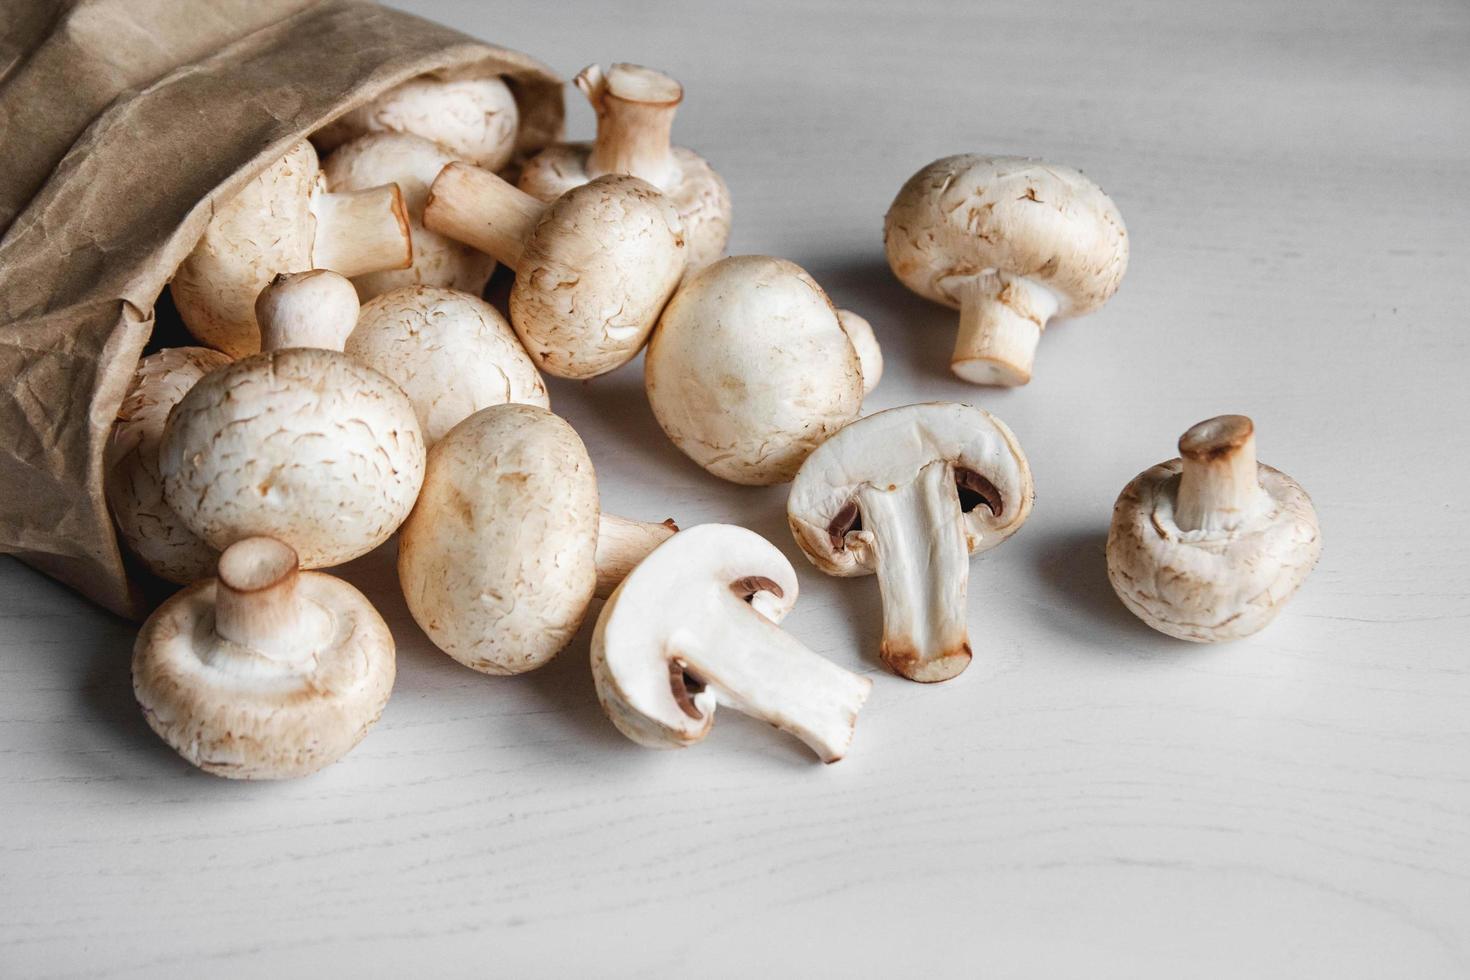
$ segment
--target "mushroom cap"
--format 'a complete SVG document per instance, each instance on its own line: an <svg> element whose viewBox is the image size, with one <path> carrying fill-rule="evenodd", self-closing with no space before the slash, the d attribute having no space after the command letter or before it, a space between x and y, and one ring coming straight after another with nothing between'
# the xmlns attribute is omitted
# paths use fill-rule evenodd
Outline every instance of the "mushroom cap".
<svg viewBox="0 0 1470 980"><path fill-rule="evenodd" d="M1318 560L1322 543L1315 510L1307 493L1293 478L1265 464L1257 464L1259 483L1269 503L1242 525L1229 531L1183 531L1173 518L1183 461L1176 458L1145 470L1124 488L1114 507L1107 545L1108 579L1125 605L1148 625L1173 637L1198 642L1215 642L1245 637L1265 627L1303 582Z"/></svg>
<svg viewBox="0 0 1470 980"><path fill-rule="evenodd" d="M935 461L949 461L956 469L962 504L967 548L971 556L994 547L1016 532L1029 517L1034 499L1034 485L1028 461L1013 433L1003 421L982 409L958 403L922 403L885 410L853 422L815 449L798 472L788 499L788 522L799 545L813 564L829 575L858 576L874 572L872 549L848 549L843 526L854 513L856 493L864 485L890 489L913 481L924 467ZM979 481L963 477L959 470L980 477Z"/></svg>
<svg viewBox="0 0 1470 980"><path fill-rule="evenodd" d="M962 154L935 161L912 176L898 193L885 218L885 248L892 271L908 288L934 301L958 308L960 282L978 275L1001 273L1025 277L1050 289L1059 299L1058 313L1072 317L1096 309L1115 293L1127 268L1129 245L1124 221L1113 202L1094 182L1075 169L1025 158Z"/></svg>
<svg viewBox="0 0 1470 980"><path fill-rule="evenodd" d="M352 279L363 302L393 289L415 285L442 286L480 295L494 270L495 260L482 252L425 228L421 220L430 185L443 167L458 159L438 143L407 133L387 132L369 134L352 139L332 152L322 165L328 187L333 192L367 190L390 182L399 185L409 218L413 260L409 268L368 273Z"/></svg>
<svg viewBox="0 0 1470 980"><path fill-rule="evenodd" d="M519 110L513 93L500 75L480 76L452 73L442 73L412 78L331 122L312 138L327 151L367 133L394 132L412 134L442 145L457 157L492 171L503 169L513 158L519 125Z"/></svg>
<svg viewBox="0 0 1470 980"><path fill-rule="evenodd" d="M493 306L474 295L446 288L414 285L384 293L364 305L344 352L394 381L407 394L414 407L426 444L432 446L460 421L486 407L514 401L549 408L549 398L542 379L508 322Z"/></svg>
<svg viewBox="0 0 1470 980"><path fill-rule="evenodd" d="M151 729L190 763L212 774L237 779L277 779L307 775L341 758L367 734L388 701L395 678L395 647L387 626L368 600L352 586L328 574L300 572L299 594L329 612L332 632L315 652L315 667L308 673L242 670L218 657L218 647L231 644L213 632L218 582L213 578L202 580L171 597L146 621L135 644L132 668L134 692Z"/></svg>
<svg viewBox="0 0 1470 980"><path fill-rule="evenodd" d="M683 275L687 258L682 226L671 202L648 183L625 175L607 175L572 189L549 206L525 244L510 298L510 318L531 357L540 369L561 377L586 378L608 372L636 356Z"/></svg>
<svg viewBox="0 0 1470 980"><path fill-rule="evenodd" d="M624 580L607 601L597 622L591 645L592 669L599 700L610 720L626 737L646 747L665 748L687 746L706 737L713 723L715 703L710 695L694 694L695 717L680 704L671 685L671 663L665 634L684 625L670 616L671 610L691 622L707 622L713 617L728 615L734 585L763 578L762 588L750 594L749 609L734 609L733 615L760 615L779 624L798 600L799 583L791 564L775 546L751 530L730 525L708 524L684 529L653 550Z"/></svg>
<svg viewBox="0 0 1470 980"><path fill-rule="evenodd" d="M258 354L230 364L200 380L170 413L159 455L166 500L189 529L220 550L245 537L263 534L291 545L307 568L336 565L366 553L387 539L410 512L423 478L425 451L417 419L408 397L389 379L340 352L307 348L293 348Z"/></svg>
<svg viewBox="0 0 1470 980"><path fill-rule="evenodd" d="M398 570L403 593L413 617L438 647L465 666L490 674L518 674L544 665L569 643L580 625L596 586L595 551L598 534L599 505L594 470L581 440L566 422L542 407L508 403L485 409L459 423L431 449L424 485L417 504L399 538Z"/></svg>
<svg viewBox="0 0 1470 980"><path fill-rule="evenodd" d="M864 391L859 357L826 293L804 270L789 261L760 255L725 258L689 276L664 311L645 358L645 380L649 401L660 426L680 450L715 476L741 484L767 485L789 481L812 450L857 415Z"/></svg>
<svg viewBox="0 0 1470 980"><path fill-rule="evenodd" d="M169 410L206 374L231 362L225 354L208 348L184 347L161 350L141 360L120 408L105 453L105 494L122 540L154 575L182 584L210 575L218 556L215 550L187 528L165 501L157 456Z"/></svg>

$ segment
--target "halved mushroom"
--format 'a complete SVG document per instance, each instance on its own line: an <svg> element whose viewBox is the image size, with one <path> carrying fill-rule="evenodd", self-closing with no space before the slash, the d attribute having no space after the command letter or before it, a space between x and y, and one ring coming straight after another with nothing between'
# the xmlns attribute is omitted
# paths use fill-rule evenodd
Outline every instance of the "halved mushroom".
<svg viewBox="0 0 1470 980"><path fill-rule="evenodd" d="M1249 636L1266 626L1298 589L1320 557L1321 538L1315 511L1306 491L1287 475L1256 460L1254 425L1246 416L1226 415L1199 422L1179 438L1180 457L1145 470L1125 487L1115 505L1107 545L1108 577L1124 605L1148 625L1171 636L1197 642L1216 642Z"/></svg>
<svg viewBox="0 0 1470 980"><path fill-rule="evenodd" d="M396 183L402 193L411 232L413 261L408 268L371 272L352 278L363 302L397 288L418 285L448 287L480 296L495 267L494 259L475 249L423 228L422 218L429 187L441 169L457 158L439 144L410 134L390 132L366 135L343 144L324 161L323 168L328 187L335 192L358 191L386 183Z"/></svg>
<svg viewBox="0 0 1470 980"><path fill-rule="evenodd" d="M597 130L594 142L554 144L529 160L522 170L518 186L536 198L548 203L574 187L605 174L621 173L639 177L669 196L683 221L690 268L697 268L719 259L729 238L731 211L729 192L723 180L703 158L687 148L670 145L673 120L683 96L682 86L666 74L636 65L617 62L605 74L596 63L583 69L574 80L596 112Z"/></svg>
<svg viewBox="0 0 1470 980"><path fill-rule="evenodd" d="M153 574L177 583L188 583L211 574L219 554L188 528L165 502L158 462L159 447L169 412L203 376L231 362L225 354L208 348L184 347L161 350L141 360L120 409L105 452L105 495L122 540Z"/></svg>
<svg viewBox="0 0 1470 980"><path fill-rule="evenodd" d="M1117 291L1127 266L1129 250L1126 228L1116 206L1096 184L1075 169L1017 157L993 157L965 154L940 159L917 172L901 189L885 217L884 239L888 260L896 276L915 293L960 310L959 330L951 365L958 377L977 384L1020 385L1030 381L1037 343L1049 319L1057 315L1072 317L1095 311Z"/></svg>
<svg viewBox="0 0 1470 980"><path fill-rule="evenodd" d="M171 597L145 622L135 645L132 667L133 689L150 728L190 763L212 774L237 779L277 779L307 775L341 758L357 744L377 720L389 698L395 677L395 649L389 629L367 599L349 584L326 574L298 571L297 555L284 542L258 537L237 541L219 556L218 577L202 580Z"/></svg>
<svg viewBox="0 0 1470 980"><path fill-rule="evenodd" d="M514 401L549 408L549 398L543 381L506 319L490 304L471 294L444 288L414 285L382 294L363 306L344 348L346 353L398 383L413 404L427 445L432 445L460 421L485 407Z"/></svg>
<svg viewBox="0 0 1470 980"><path fill-rule="evenodd" d="M926 403L890 409L853 422L811 453L797 475L788 502L788 519L797 542L813 564L828 574L840 576L878 575L885 623L880 656L894 671L914 681L935 682L955 677L969 665L972 655L966 622L966 599L970 556L997 546L1017 531L1030 515L1034 493L1030 468L1019 444L1006 424L982 409L954 403Z"/></svg>
<svg viewBox="0 0 1470 980"><path fill-rule="evenodd" d="M611 371L636 356L683 275L687 252L681 223L672 203L651 185L628 175L605 175L569 191L548 206L490 172L457 162L447 166L433 183L424 214L425 227L483 250L516 272L509 302L510 320L538 369L559 377L588 378Z"/></svg>
<svg viewBox="0 0 1470 980"><path fill-rule="evenodd" d="M679 289L661 317L645 358L645 384L650 404L661 427L680 450L712 474L737 483L765 485L789 481L811 450L857 416L865 390L862 360L853 339L876 350L876 345L852 318L845 325L825 292L804 270L789 261L765 256L740 256L723 259L692 274Z"/></svg>
<svg viewBox="0 0 1470 980"><path fill-rule="evenodd" d="M407 268L412 262L411 234L403 197L394 183L348 193L326 193L315 150L304 140L251 181L233 199L219 204L203 236L177 271L169 289L180 314L191 333L203 343L238 358L262 349L253 305L260 291L278 274L328 268L350 277L381 270Z"/></svg>
<svg viewBox="0 0 1470 980"><path fill-rule="evenodd" d="M191 531L219 550L247 537L266 535L290 544L308 569L339 564L372 550L388 538L409 513L423 480L425 449L413 404L394 382L341 352L341 344L353 327L358 300L350 282L335 273L318 271L281 277L262 293L257 309L269 350L222 367L200 380L171 411L160 446L159 465L166 502Z"/></svg>
<svg viewBox="0 0 1470 980"><path fill-rule="evenodd" d="M513 93L502 77L464 70L440 72L410 79L335 120L313 135L313 141L327 153L348 141L372 133L409 133L442 145L460 159L490 170L499 170L512 161L521 117Z"/></svg>
<svg viewBox="0 0 1470 980"><path fill-rule="evenodd" d="M568 644L579 627L598 584L611 585L651 549L678 529L671 524L646 524L600 515L595 474L583 443L567 423L545 409L520 403L485 408L457 425L431 448L421 497L399 535L398 570L403 593L413 617L439 648L467 667L489 674L518 674L543 666Z"/></svg>
<svg viewBox="0 0 1470 980"><path fill-rule="evenodd" d="M601 705L616 727L633 741L652 748L679 748L701 741L712 728L716 706L723 705L764 721L804 741L825 763L840 761L850 745L858 712L871 691L872 681L841 668L808 649L777 625L796 603L799 580L781 552L754 532L736 526L712 524L689 528L658 547L632 571L604 606L592 638L592 669Z"/></svg>

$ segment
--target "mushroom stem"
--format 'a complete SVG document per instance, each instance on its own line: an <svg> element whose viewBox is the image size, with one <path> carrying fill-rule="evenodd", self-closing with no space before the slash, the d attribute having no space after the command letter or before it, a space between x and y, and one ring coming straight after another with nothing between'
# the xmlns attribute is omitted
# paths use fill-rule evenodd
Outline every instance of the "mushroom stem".
<svg viewBox="0 0 1470 980"><path fill-rule="evenodd" d="M273 351L291 348L316 348L341 352L357 323L360 306L355 288L346 277L323 268L304 272L278 275L264 288L256 299L255 312L260 331L262 351Z"/></svg>
<svg viewBox="0 0 1470 980"><path fill-rule="evenodd" d="M670 187L677 178L671 147L672 124L683 95L682 85L666 75L640 66L615 63L606 76L596 64L586 67L574 80L594 108L597 118L597 133L586 166L588 178L614 173L633 175L663 189Z"/></svg>
<svg viewBox="0 0 1470 980"><path fill-rule="evenodd" d="M599 532L594 559L597 576L595 593L596 598L607 599L622 581L651 551L679 530L672 518L660 523L645 522L604 513L600 515Z"/></svg>
<svg viewBox="0 0 1470 980"><path fill-rule="evenodd" d="M221 553L218 568L214 632L229 645L220 645L213 653L216 665L244 659L257 664L261 658L274 667L296 670L314 667L315 653L329 636L332 626L330 613L299 593L300 572L297 554L289 545L269 537L244 538ZM254 656L241 657L245 651Z"/></svg>
<svg viewBox="0 0 1470 980"><path fill-rule="evenodd" d="M380 270L410 268L413 257L410 224L403 196L397 184L391 183L359 191L333 193L318 189L313 195L311 207L316 223L312 252L312 267L333 270L348 278Z"/></svg>
<svg viewBox="0 0 1470 980"><path fill-rule="evenodd" d="M515 271L519 271L524 245L548 206L491 172L456 161L444 167L431 185L424 210L423 224L426 228L465 243L491 256Z"/></svg>
<svg viewBox="0 0 1470 980"><path fill-rule="evenodd" d="M1178 447L1183 462L1174 512L1175 523L1183 531L1219 532L1235 529L1252 515L1263 499L1258 473L1253 422L1245 415L1224 415L1198 423L1181 436Z"/></svg>
<svg viewBox="0 0 1470 980"><path fill-rule="evenodd" d="M1027 278L998 273L974 276L964 281L959 290L960 324L951 366L956 375L975 384L1009 386L1023 385L1030 380L1037 345L1045 325L1059 308L1058 298L1051 290Z"/></svg>
<svg viewBox="0 0 1470 980"><path fill-rule="evenodd" d="M837 315L839 324L851 343L858 357L862 376L864 396L870 394L880 380L883 369L883 357L870 323L863 317L849 310L837 309Z"/></svg>
<svg viewBox="0 0 1470 980"><path fill-rule="evenodd" d="M865 485L857 494L864 536L871 535L883 608L884 632L879 655L898 674L919 682L941 682L962 673L971 660L965 617L968 574L968 550L952 465L946 461L934 461L923 467L913 481L887 490Z"/></svg>

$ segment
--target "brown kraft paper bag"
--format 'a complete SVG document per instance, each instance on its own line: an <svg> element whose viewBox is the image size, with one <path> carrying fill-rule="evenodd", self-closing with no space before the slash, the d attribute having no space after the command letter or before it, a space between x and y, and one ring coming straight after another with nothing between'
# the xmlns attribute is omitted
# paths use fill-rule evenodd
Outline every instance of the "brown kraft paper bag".
<svg viewBox="0 0 1470 980"><path fill-rule="evenodd" d="M167 281L204 231L213 210L298 139L407 78L435 70L481 70L505 75L520 103L522 155L545 145L560 134L563 110L560 80L538 62L402 12L350 0L0 0L0 378L0 552L11 554L121 615L138 619L148 611L140 589L127 573L103 494L103 449L134 369L155 325L154 308Z"/></svg>

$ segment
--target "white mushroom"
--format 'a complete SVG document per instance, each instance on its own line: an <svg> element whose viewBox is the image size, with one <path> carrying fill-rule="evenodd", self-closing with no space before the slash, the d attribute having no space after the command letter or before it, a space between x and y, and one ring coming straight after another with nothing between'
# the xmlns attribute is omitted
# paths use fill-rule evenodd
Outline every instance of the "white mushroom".
<svg viewBox="0 0 1470 980"><path fill-rule="evenodd" d="M731 204L727 186L708 162L688 148L671 146L672 122L683 97L682 85L667 75L642 66L617 63L604 73L599 65L588 65L574 81L592 105L597 117L596 139L591 143L562 143L545 149L526 163L519 179L519 188L547 203L595 177L621 172L643 179L669 196L684 223L690 269L711 263L723 254L730 232Z"/></svg>
<svg viewBox="0 0 1470 980"><path fill-rule="evenodd" d="M1265 627L1298 589L1319 559L1321 540L1315 509L1303 488L1285 474L1256 460L1253 422L1245 416L1226 415L1193 425L1179 440L1180 457L1145 470L1125 487L1115 505L1107 545L1108 578L1126 607L1153 628L1174 637L1199 642L1216 642L1249 636Z"/></svg>
<svg viewBox="0 0 1470 980"><path fill-rule="evenodd" d="M579 627L599 582L611 586L651 548L678 530L668 523L633 526L628 520L602 518L601 529L595 473L581 440L567 423L547 410L528 405L506 404L481 410L456 426L431 449L421 497L400 534L398 568L403 593L412 616L441 650L468 667L490 674L518 674L543 666L568 644Z"/></svg>
<svg viewBox="0 0 1470 980"><path fill-rule="evenodd" d="M393 289L420 284L447 287L480 295L495 268L495 260L471 247L423 228L422 217L429 187L442 168L457 159L440 145L417 136L393 132L365 135L340 146L325 161L323 167L329 189L335 192L358 191L386 183L396 183L402 193L411 231L413 260L408 268L366 273L353 279L363 302Z"/></svg>
<svg viewBox="0 0 1470 980"><path fill-rule="evenodd" d="M203 343L238 358L261 350L254 305L259 292L278 274L328 268L349 277L380 270L408 268L412 260L411 233L402 195L393 183L349 193L327 193L312 144L302 141L251 181L231 200L218 204L204 235L176 272L170 288L179 313L192 334Z"/></svg>
<svg viewBox="0 0 1470 980"><path fill-rule="evenodd" d="M308 569L339 564L370 551L387 539L410 512L422 481L425 451L413 404L394 382L339 351L353 324L357 301L351 283L331 272L317 271L281 278L262 294L258 309L270 350L230 364L201 379L170 413L160 449L159 463L166 501L187 527L217 549L247 537L267 535L290 544ZM337 349L302 347L302 342L320 343Z"/></svg>
<svg viewBox="0 0 1470 980"><path fill-rule="evenodd" d="M645 384L650 404L661 427L678 448L713 475L738 483L764 485L789 481L812 449L857 416L865 389L861 357L848 331L856 325L851 319L846 327L824 291L804 270L789 261L763 256L728 257L692 274L679 289L661 317L645 358Z"/></svg>
<svg viewBox="0 0 1470 980"><path fill-rule="evenodd" d="M463 419L485 407L514 401L549 408L549 398L543 381L509 324L494 307L473 295L445 288L413 286L386 292L364 305L344 349L346 353L398 383L413 404L427 445L432 445Z"/></svg>
<svg viewBox="0 0 1470 980"><path fill-rule="evenodd" d="M877 572L885 620L880 656L895 672L918 682L944 681L962 672L971 660L966 603L970 556L997 546L1020 528L1030 514L1035 490L1026 457L1007 425L983 410L962 404L930 403L890 409L853 422L813 452L797 474L788 502L788 520L797 541L812 563L831 576L858 576Z"/></svg>
<svg viewBox="0 0 1470 980"><path fill-rule="evenodd" d="M589 378L611 371L636 356L684 273L686 254L682 225L671 202L648 183L626 175L606 175L567 192L549 205L541 202L489 172L456 162L446 167L432 185L424 216L425 227L480 249L516 271L509 302L511 322L538 369L558 377Z"/></svg>
<svg viewBox="0 0 1470 980"><path fill-rule="evenodd" d="M658 547L633 570L604 606L592 638L592 668L600 703L617 728L636 743L655 748L678 748L703 740L713 725L716 705L723 705L764 721L802 740L826 763L840 760L850 745L858 712L871 691L871 680L838 667L805 647L777 625L797 602L797 575L781 552L754 532L735 526L711 524L685 530Z"/></svg>
<svg viewBox="0 0 1470 980"><path fill-rule="evenodd" d="M217 552L189 530L165 502L157 455L168 413L201 377L231 362L225 354L207 348L183 347L161 350L141 360L114 424L105 455L105 495L122 540L153 574L177 583L189 583L210 574L218 557Z"/></svg>
<svg viewBox="0 0 1470 980"><path fill-rule="evenodd" d="M1029 382L1040 334L1052 316L1076 317L1096 310L1115 293L1126 270L1129 248L1124 221L1112 201L1096 184L1075 169L1017 157L990 157L967 154L943 158L918 171L901 189L886 215L884 237L889 264L899 279L917 294L960 310L959 331L951 364L957 376L977 384L1020 385Z"/></svg>
<svg viewBox="0 0 1470 980"><path fill-rule="evenodd" d="M858 355L863 386L863 396L868 395L875 389L881 378L884 365L882 353L871 324L867 319L850 310L838 309L837 314L840 325L848 337Z"/></svg>
<svg viewBox="0 0 1470 980"><path fill-rule="evenodd" d="M411 79L333 121L312 137L325 153L355 138L372 133L407 133L438 143L458 158L490 170L500 170L512 160L519 126L519 111L513 92L500 76L476 76L461 72L443 72Z"/></svg>
<svg viewBox="0 0 1470 980"><path fill-rule="evenodd" d="M388 702L395 676L395 648L389 629L367 599L349 584L327 574L298 571L297 557L289 546L269 538L246 538L227 548L219 558L218 578L205 579L171 597L145 622L135 645L132 667L134 693L152 730L190 763L215 775L238 779L277 779L308 775L341 758L365 736Z"/></svg>

